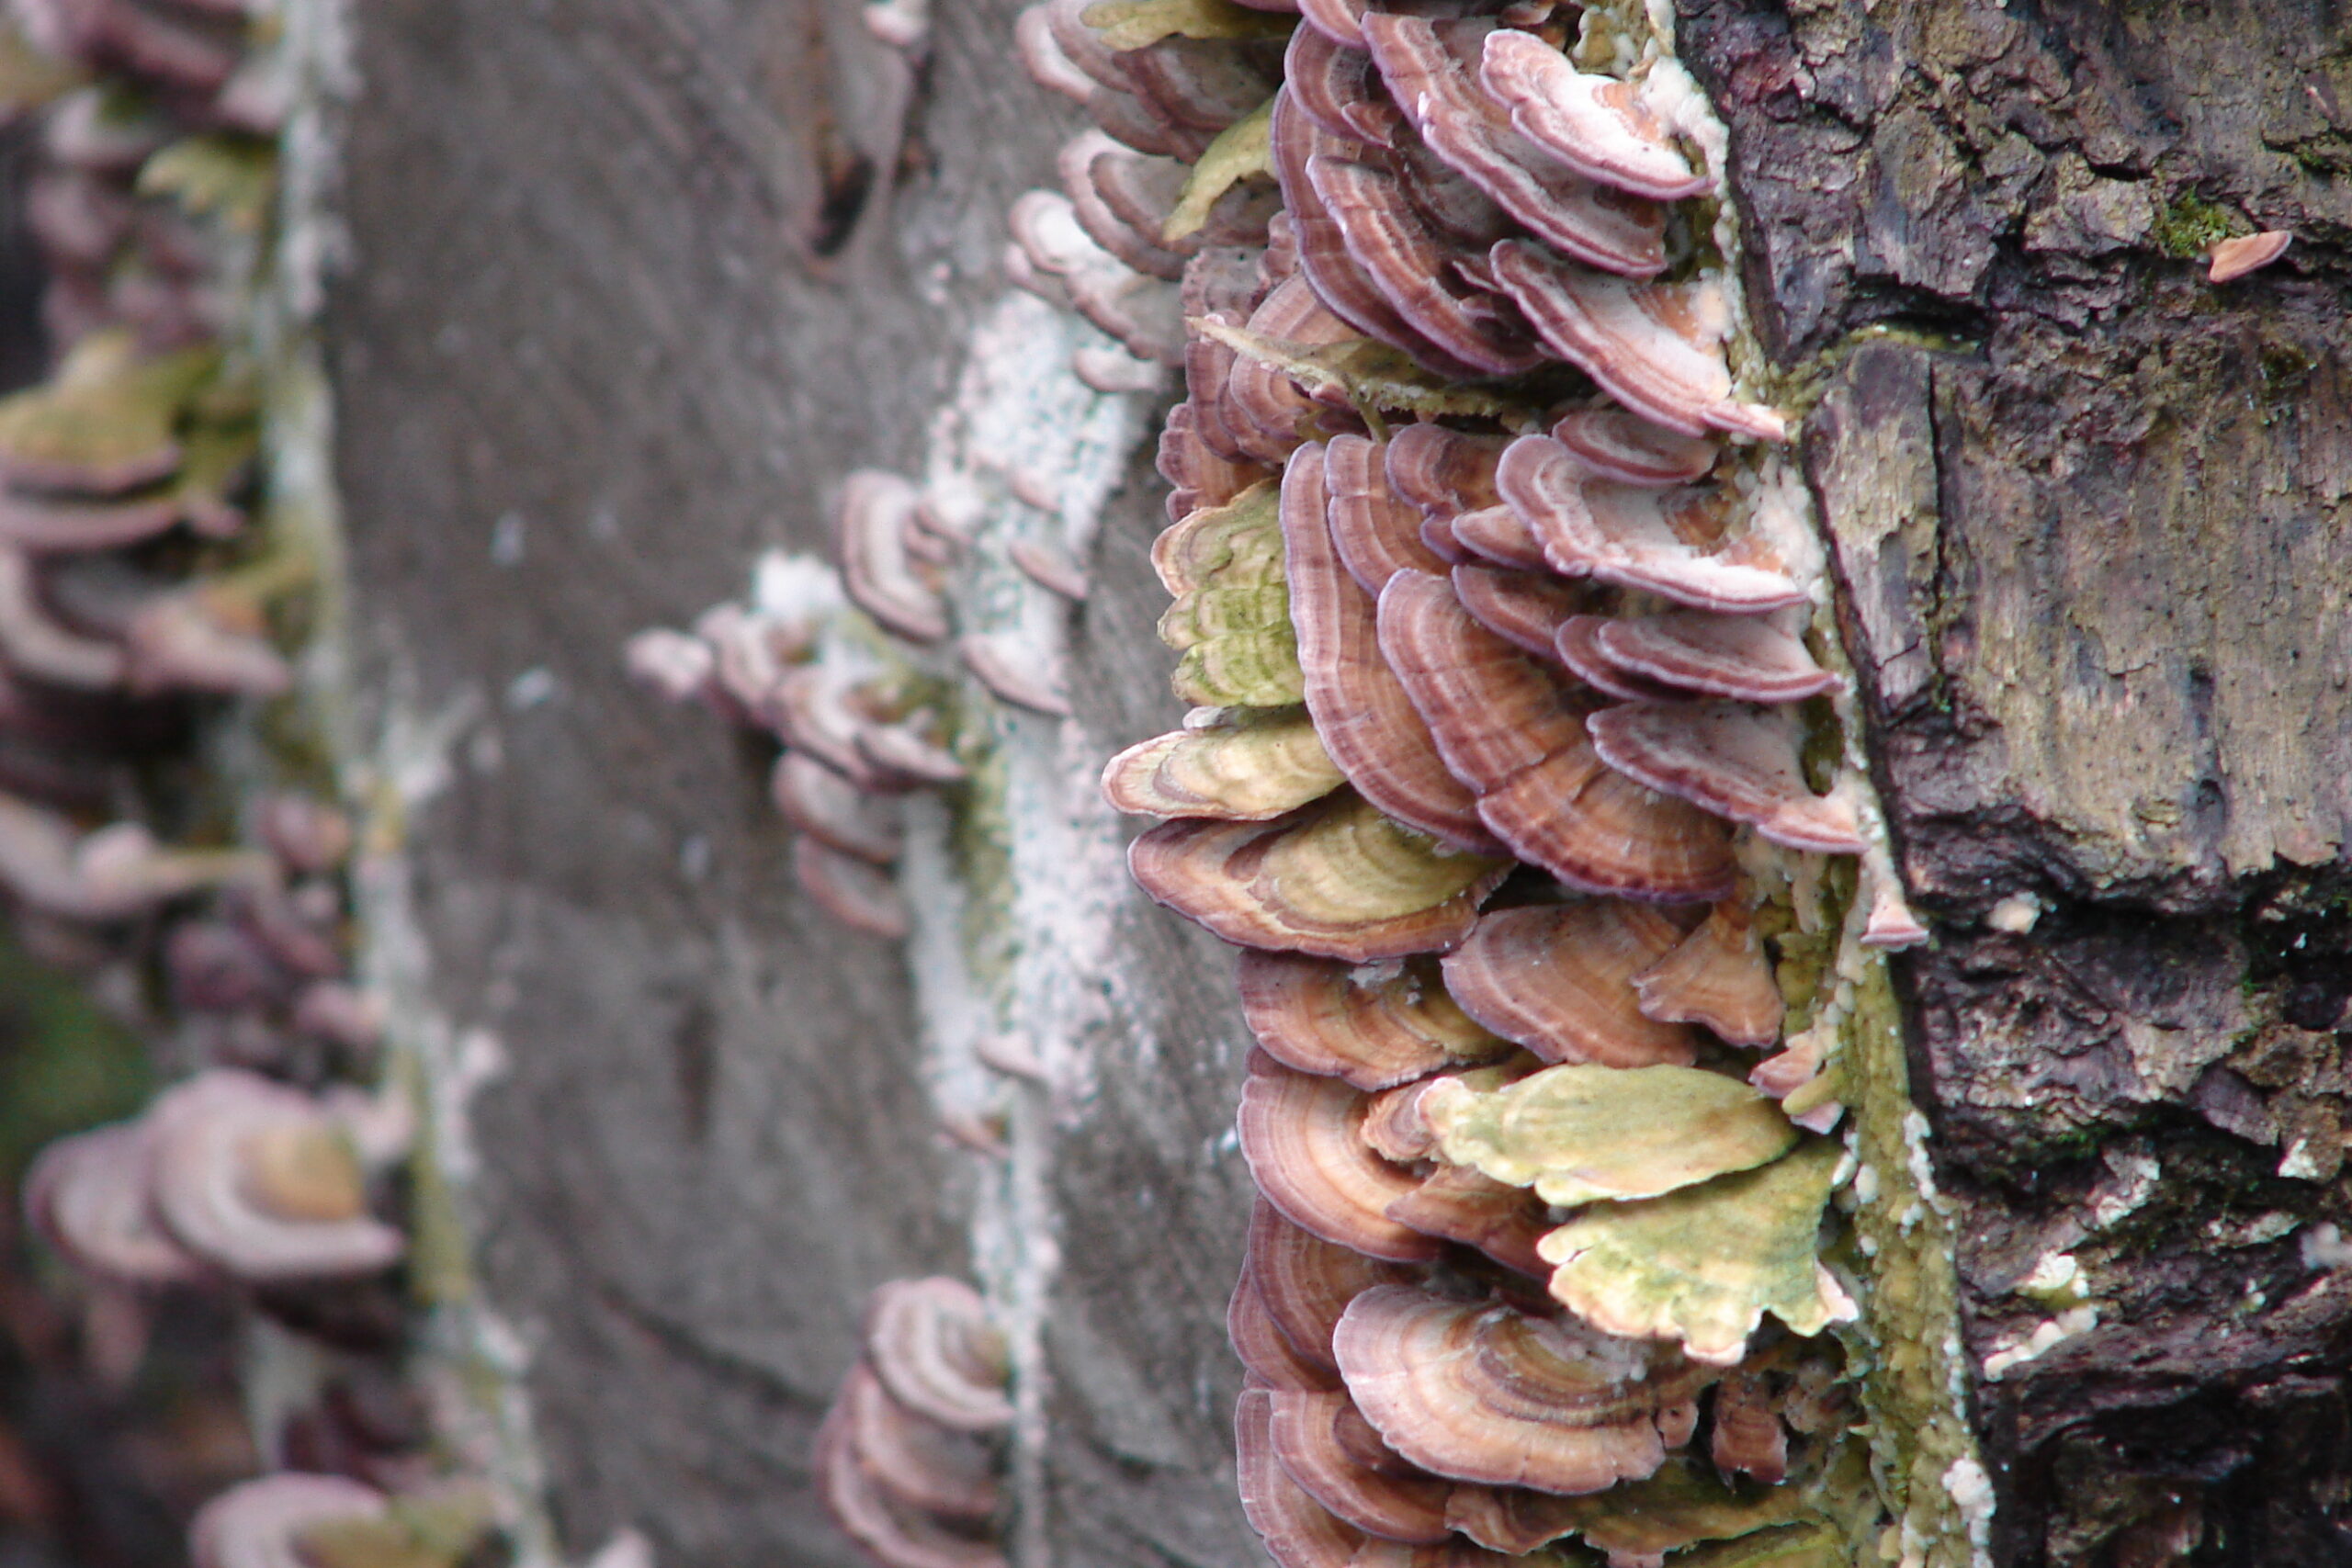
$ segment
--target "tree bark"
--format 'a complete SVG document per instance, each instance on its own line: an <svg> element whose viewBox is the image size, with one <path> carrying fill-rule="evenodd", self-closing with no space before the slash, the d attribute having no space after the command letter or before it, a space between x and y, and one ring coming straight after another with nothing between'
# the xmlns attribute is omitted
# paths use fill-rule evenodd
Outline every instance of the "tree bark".
<svg viewBox="0 0 2352 1568"><path fill-rule="evenodd" d="M2352 152L2335 97L2345 41L2326 6L1689 3L1681 49L1730 124L1755 310L1774 355L1815 405L1804 435L1905 875L1939 934L1897 967L1939 1182L1956 1205L1967 1351L1980 1368L2064 1314L2019 1287L2051 1254L2077 1260L2098 1320L1973 1389L1999 1495L1995 1558L2006 1565L2352 1562L2352 1423L2343 1380L2352 1290L2316 1227L2350 1223L2341 1174L2352 767L2352 553L2338 539L2352 474L2338 259ZM465 1201L480 1258L447 1286L519 1333L560 1536L575 1551L633 1522L676 1564L849 1562L808 1492L806 1449L877 1281L971 1264L964 1236L992 1177L935 1133L905 953L826 923L791 888L761 757L698 713L660 708L623 679L621 640L737 594L762 547L825 551L825 504L854 467L922 472L925 439L1003 285L1002 214L1076 124L1012 62L1012 0L939 6L920 72L865 33L854 0L380 0L361 9L343 208L355 249L329 317L349 543L357 747L391 774L445 762L447 783L411 817L403 902L436 1028L503 1056L470 1117L482 1167ZM1059 1267L1042 1328L1050 1388L1033 1546L1063 1564L1233 1564L1257 1552L1232 1497L1227 1414L1239 1379L1222 1333L1250 1190L1228 1134L1245 1042L1220 947L1126 893L1111 911L1083 1093L1047 1107L1040 1185ZM1140 448L1105 514L1070 639L1076 755L1099 759L1173 720L1148 554L1163 493ZM2282 265L2217 290L2194 253L2224 226L2297 231Z"/></svg>

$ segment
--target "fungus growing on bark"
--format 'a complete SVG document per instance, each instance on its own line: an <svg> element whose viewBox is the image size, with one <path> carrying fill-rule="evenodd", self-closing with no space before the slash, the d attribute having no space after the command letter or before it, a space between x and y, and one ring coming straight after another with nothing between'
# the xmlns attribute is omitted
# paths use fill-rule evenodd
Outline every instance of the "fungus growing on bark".
<svg viewBox="0 0 2352 1568"><path fill-rule="evenodd" d="M784 817L801 831L842 853L886 867L898 860L904 830L894 807L861 791L838 773L798 750L787 750L780 755L770 775L770 796Z"/></svg>
<svg viewBox="0 0 2352 1568"><path fill-rule="evenodd" d="M1436 966L1424 957L1367 970L1332 960L1297 954L1243 951L1237 976L1244 1016L1259 1043L1277 1060L1301 1072L1340 1077L1363 1091L1383 1089L1453 1065L1490 1059L1505 1049L1505 1043L1467 1016L1447 994Z"/></svg>
<svg viewBox="0 0 2352 1568"><path fill-rule="evenodd" d="M1272 485L1249 491L1227 505L1195 513L1159 535L1152 552L1155 569L1175 600L1159 622L1161 639L1183 655L1170 681L1179 696L1199 705L1221 706L1282 707L1303 701L1305 682L1290 615L1280 496Z"/></svg>
<svg viewBox="0 0 2352 1568"><path fill-rule="evenodd" d="M1326 795L1344 781L1306 716L1278 710L1264 718L1248 716L1250 710L1217 713L1211 723L1144 740L1114 757L1102 772L1102 790L1111 806L1124 812L1166 818L1214 818L1231 820L1268 820Z"/></svg>
<svg viewBox="0 0 2352 1568"><path fill-rule="evenodd" d="M1629 704L1596 714L1589 725L1595 748L1609 765L1653 789L1690 801L1712 813L1751 825L1765 838L1790 849L1833 854L1860 854L1866 847L1850 799L1842 793L1816 796L1805 783L1798 750L1800 733L1787 715L1720 702L1678 704Z"/></svg>
<svg viewBox="0 0 2352 1568"><path fill-rule="evenodd" d="M976 1437L912 1413L891 1395L869 1365L854 1365L836 1396L849 1447L875 1487L910 1507L944 1518L984 1520L995 1513L1001 1501L993 1453Z"/></svg>
<svg viewBox="0 0 2352 1568"><path fill-rule="evenodd" d="M1063 674L1057 662L1045 658L1013 634L969 633L958 639L956 647L960 661L990 693L1003 702L1051 717L1067 718L1071 712Z"/></svg>
<svg viewBox="0 0 2352 1568"><path fill-rule="evenodd" d="M1064 144L1057 156L1057 166L1064 192L1071 200L1074 218L1089 237L1121 262L1148 276L1173 283L1182 278L1187 253L1160 242L1159 222L1138 223L1125 214L1136 210L1138 199L1148 199L1136 183L1148 154L1136 152L1099 130L1084 132ZM1114 187L1124 198L1114 205L1107 194Z"/></svg>
<svg viewBox="0 0 2352 1568"><path fill-rule="evenodd" d="M1550 434L1597 475L1628 484L1665 486L1696 482L1713 468L1721 449L1715 441L1667 430L1624 409L1607 407L1572 412L1554 423Z"/></svg>
<svg viewBox="0 0 2352 1568"><path fill-rule="evenodd" d="M2273 264L2286 252L2295 236L2289 231L2267 231L2251 235L2230 238L2215 243L2209 252L2209 281L2217 285L2230 282Z"/></svg>
<svg viewBox="0 0 2352 1568"><path fill-rule="evenodd" d="M804 832L793 843L793 868L797 885L827 916L854 930L892 942L905 937L910 928L910 914L894 881L883 869Z"/></svg>
<svg viewBox="0 0 2352 1568"><path fill-rule="evenodd" d="M1587 1206L1543 1240L1539 1251L1554 1267L1551 1293L1596 1329L1616 1336L1679 1340L1692 1359L1724 1367L1739 1361L1764 1313L1770 1312L1798 1335L1810 1336L1857 1314L1854 1303L1816 1256L1816 1234L1843 1149L1835 1142L1813 1139L1776 1161L1650 1199Z"/></svg>
<svg viewBox="0 0 2352 1568"><path fill-rule="evenodd" d="M1596 1201L1651 1198L1729 1172L1748 1169L1781 1156L1797 1141L1797 1134L1775 1103L1739 1080L1685 1066L1656 1066L1627 1068L1573 1065L1551 1067L1512 1084L1485 1091L1442 1079L1422 1098L1423 1112L1435 1131L1441 1157L1515 1187L1531 1187L1547 1204L1566 1208Z"/></svg>
<svg viewBox="0 0 2352 1568"><path fill-rule="evenodd" d="M1245 1388L1236 1404L1235 1416L1238 1484L1243 1513L1278 1568L1346 1568L1364 1540L1361 1532L1329 1511L1301 1488L1281 1463L1272 1436L1272 1393L1267 1389Z"/></svg>
<svg viewBox="0 0 2352 1568"><path fill-rule="evenodd" d="M1399 1542L1434 1544L1450 1535L1445 1506L1453 1485L1407 1462L1382 1440L1344 1392L1269 1391L1268 1438L1283 1469L1305 1493L1341 1520L1370 1536Z"/></svg>
<svg viewBox="0 0 2352 1568"><path fill-rule="evenodd" d="M1396 1261L1426 1261L1440 1251L1437 1242L1386 1217L1387 1205L1419 1184L1413 1172L1380 1158L1364 1141L1360 1131L1368 1106L1364 1096L1341 1080L1294 1072L1254 1052L1237 1119L1240 1147L1261 1195L1291 1223L1315 1235L1366 1256Z"/></svg>
<svg viewBox="0 0 2352 1568"><path fill-rule="evenodd" d="M1637 84L1578 72L1561 51L1529 33L1498 28L1485 37L1480 78L1488 91L1509 109L1513 125L1532 142L1592 179L1661 201L1704 194L1714 184L1704 169L1694 169L1674 142L1670 128L1643 104Z"/></svg>
<svg viewBox="0 0 2352 1568"><path fill-rule="evenodd" d="M1564 621L1589 605L1592 594L1581 586L1527 572L1476 564L1453 566L1450 578L1456 599L1473 618L1521 651L1556 660L1555 638Z"/></svg>
<svg viewBox="0 0 2352 1568"><path fill-rule="evenodd" d="M299 1568L313 1561L303 1549L303 1535L320 1526L349 1520L373 1519L383 1516L389 1501L378 1489L345 1477L282 1472L243 1483L213 1496L198 1510L189 1526L189 1551L196 1568Z"/></svg>
<svg viewBox="0 0 2352 1568"><path fill-rule="evenodd" d="M1424 535L1437 549L1439 542L1429 531L1439 526L1456 547L1454 565L1476 560L1493 563L1524 572L1545 572L1551 566L1539 539L1511 507L1497 505L1464 513L1440 523L1435 520L1424 524Z"/></svg>
<svg viewBox="0 0 2352 1568"><path fill-rule="evenodd" d="M1494 485L1495 471L1509 437L1463 434L1438 424L1414 424L1395 433L1385 446L1385 465L1387 479L1396 494L1420 508L1426 518L1449 518L1498 504L1501 499Z"/></svg>
<svg viewBox="0 0 2352 1568"><path fill-rule="evenodd" d="M1775 410L1736 400L1721 346L1730 321L1717 285L1708 280L1687 284L1644 284L1577 267L1521 240L1498 242L1487 258L1496 284L1520 309L1541 339L1633 412L1672 430L1696 436L1717 431L1775 442L1786 437L1785 419Z"/></svg>
<svg viewBox="0 0 2352 1568"><path fill-rule="evenodd" d="M1001 1333L992 1325L978 1292L958 1280L934 1277L888 1281L869 1298L864 1337L867 1362L893 1398L908 1410L955 1432L979 1433L1000 1430L1011 1425L1014 1411L1004 1391L1008 1353Z"/></svg>
<svg viewBox="0 0 2352 1568"><path fill-rule="evenodd" d="M1718 1470L1746 1474L1767 1485L1776 1485L1787 1477L1789 1436L1774 1409L1769 1383L1762 1372L1743 1368L1728 1372L1713 1390L1711 1456Z"/></svg>
<svg viewBox="0 0 2352 1568"><path fill-rule="evenodd" d="M153 1155L151 1198L162 1224L189 1251L225 1273L257 1283L366 1275L389 1268L406 1251L403 1235L368 1213L365 1169L350 1130L321 1103L301 1092L241 1070L211 1068L165 1091L147 1112Z"/></svg>
<svg viewBox="0 0 2352 1568"><path fill-rule="evenodd" d="M1753 615L1802 604L1807 594L1752 536L1726 541L1722 533L1736 497L1717 487L1663 490L1599 479L1555 438L1525 437L1511 444L1497 467L1497 484L1513 512L1541 544L1546 562L1555 570L1663 596L1691 608L1736 615Z"/></svg>
<svg viewBox="0 0 2352 1568"><path fill-rule="evenodd" d="M1383 149L1391 145L1404 116L1385 96L1374 62L1366 50L1340 43L1312 26L1295 28L1286 49L1283 85L1295 96L1299 110L1332 137L1357 140Z"/></svg>
<svg viewBox="0 0 2352 1568"><path fill-rule="evenodd" d="M1819 666L1803 642L1796 611L1749 616L1729 616L1690 611L1675 611L1658 615L1615 619L1598 628L1596 640L1601 651L1623 670L1675 688L1703 694L1761 704L1786 704L1840 688L1839 678Z"/></svg>
<svg viewBox="0 0 2352 1568"><path fill-rule="evenodd" d="M1266 1316L1295 1351L1311 1364L1336 1375L1338 1364L1331 1352L1331 1336L1350 1300L1373 1285L1409 1283L1419 1279L1420 1270L1408 1263L1379 1260L1319 1237L1291 1223L1261 1196L1254 1206L1247 1244L1245 1269L1255 1282ZM1338 1387L1336 1381L1317 1386Z"/></svg>
<svg viewBox="0 0 2352 1568"><path fill-rule="evenodd" d="M1668 1430L1688 1435L1702 1375L1672 1352L1637 1342L1605 1338L1569 1320L1532 1317L1510 1307L1451 1302L1408 1287L1380 1286L1358 1294L1343 1314L1333 1343L1348 1391L1370 1423L1397 1453L1434 1473L1465 1481L1569 1494L1592 1492L1653 1473L1665 1461Z"/></svg>
<svg viewBox="0 0 2352 1568"><path fill-rule="evenodd" d="M30 1224L76 1267L101 1278L129 1284L167 1283L200 1278L205 1267L162 1226L152 1207L153 1142L150 1126L142 1120L97 1128L50 1143L34 1161L24 1179L24 1205Z"/></svg>
<svg viewBox="0 0 2352 1568"><path fill-rule="evenodd" d="M835 531L843 586L853 601L892 633L918 643L936 642L948 635L948 615L935 568L908 550L911 521L922 499L918 486L899 476L875 468L854 471L845 481L835 516Z"/></svg>
<svg viewBox="0 0 2352 1568"><path fill-rule="evenodd" d="M1501 848L1478 818L1475 795L1442 761L1427 725L1384 656L1378 638L1374 600L1341 568L1328 521L1323 449L1309 444L1295 451L1284 473L1280 511L1289 581L1288 622L1295 630L1306 704L1333 760L1364 798L1385 813L1460 850L1479 854Z"/></svg>
<svg viewBox="0 0 2352 1568"><path fill-rule="evenodd" d="M1392 489L1385 469L1385 446L1359 434L1334 435L1323 450L1329 530L1340 558L1356 582L1369 594L1376 595L1396 570L1408 569L1441 573L1446 565L1430 547L1421 536L1422 511Z"/></svg>
<svg viewBox="0 0 2352 1568"><path fill-rule="evenodd" d="M1644 1016L1666 1021L1701 1023L1734 1045L1766 1046L1778 1041L1785 1006L1745 904L1735 899L1717 902L1706 919L1669 953L1631 978Z"/></svg>
<svg viewBox="0 0 2352 1568"><path fill-rule="evenodd" d="M1442 961L1448 991L1469 1016L1549 1062L1597 1063L1614 1069L1691 1063L1696 1041L1685 1026L1647 1017L1639 1010L1632 978L1674 950L1682 934L1678 925L1654 908L1616 899L1597 899L1574 904L1502 909L1486 914L1464 943Z"/></svg>
<svg viewBox="0 0 2352 1568"><path fill-rule="evenodd" d="M1007 549L1008 559L1029 580L1071 604L1083 604L1091 589L1085 572L1062 551L1034 540L1023 539L1012 542Z"/></svg>
<svg viewBox="0 0 2352 1568"><path fill-rule="evenodd" d="M1548 1271L1535 1248L1550 1224L1543 1207L1526 1190L1497 1181L1476 1170L1459 1167L1442 1167L1425 1177L1413 1191L1389 1203L1387 1216L1419 1232L1472 1247L1505 1268L1532 1279L1544 1279Z"/></svg>
<svg viewBox="0 0 2352 1568"><path fill-rule="evenodd" d="M1325 1353L1319 1360L1303 1354L1270 1314L1252 1263L1246 1261L1227 1307L1227 1325L1229 1342L1252 1381L1268 1388L1328 1391L1340 1388L1336 1368L1328 1356L1328 1327L1324 1336Z"/></svg>
<svg viewBox="0 0 2352 1568"><path fill-rule="evenodd" d="M1799 1486L1761 1488L1728 1486L1702 1460L1676 1452L1653 1475L1596 1495L1563 1496L1519 1488L1457 1487L1449 1504L1452 1527L1484 1546L1517 1556L1573 1534L1607 1556L1611 1568L1657 1568L1669 1553L1707 1541L1733 1541L1811 1515L1820 1497L1816 1490ZM1784 1560L1768 1551L1758 1558L1714 1559L1716 1568L1745 1562L1752 1568L1783 1568ZM1710 1559L1695 1554L1675 1562L1706 1563ZM1843 1555L1821 1568L1845 1568Z"/></svg>
<svg viewBox="0 0 2352 1568"><path fill-rule="evenodd" d="M1129 845L1130 873L1148 895L1237 945L1311 953L1361 963L1447 950L1460 942L1475 919L1477 903L1501 881L1509 863L1455 852L1388 818L1350 792L1340 791L1288 817L1266 824L1173 821L1148 830Z"/></svg>
<svg viewBox="0 0 2352 1568"><path fill-rule="evenodd" d="M1005 1559L993 1542L950 1528L949 1524L889 1495L879 1486L853 1445L846 1406L838 1402L819 1428L812 1466L820 1501L838 1527L880 1568L1003 1568Z"/></svg>

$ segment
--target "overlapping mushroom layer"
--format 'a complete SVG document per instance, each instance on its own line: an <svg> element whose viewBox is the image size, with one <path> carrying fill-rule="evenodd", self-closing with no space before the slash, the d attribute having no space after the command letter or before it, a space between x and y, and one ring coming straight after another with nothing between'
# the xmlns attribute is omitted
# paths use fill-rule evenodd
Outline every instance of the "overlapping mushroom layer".
<svg viewBox="0 0 2352 1568"><path fill-rule="evenodd" d="M1012 1424L1014 1411L1005 1393L1007 1350L976 1291L957 1280L935 1277L888 1281L869 1298L862 1356L847 1374L819 1431L812 1460L820 1495L832 1518L878 1568L1002 1568L994 1527L1001 1507L995 1438Z"/></svg>
<svg viewBox="0 0 2352 1568"><path fill-rule="evenodd" d="M1855 1310L1817 1248L1840 1152L1816 1040L1753 1066L1741 1053L1781 1044L1786 1007L1767 940L1796 937L1787 887L1866 849L1864 809L1819 746L1838 677L1816 659L1820 563L1777 412L1743 393L1728 356L1734 313L1711 233L1704 106L1678 65L1610 16L1539 4L1408 0L1043 4L1023 18L1023 51L1041 80L1077 87L1126 155L1091 141L1090 171L1144 157L1193 161L1170 211L1279 190L1261 246L1238 231L1184 258L1176 231L1072 186L1072 209L1097 244L1179 294L1186 388L1159 447L1173 522L1154 557L1176 604L1162 625L1193 717L1111 761L1104 784L1114 805L1166 819L1134 840L1130 866L1151 897L1241 946L1244 1008L1259 1043L1238 1117L1241 1144L1262 1198L1229 1325L1251 1379L1237 1418L1244 1507L1283 1568L1414 1553L1520 1553L1575 1534L1621 1565L1767 1529L1800 1561L1855 1483L1842 1421L1798 1393L1835 1381L1838 1352L1817 1335ZM1225 85L1232 110L1205 144L1159 90L1170 53ZM1882 936L1901 940L1901 890L1881 876ZM1710 1463L1682 1456L1703 1427Z"/></svg>

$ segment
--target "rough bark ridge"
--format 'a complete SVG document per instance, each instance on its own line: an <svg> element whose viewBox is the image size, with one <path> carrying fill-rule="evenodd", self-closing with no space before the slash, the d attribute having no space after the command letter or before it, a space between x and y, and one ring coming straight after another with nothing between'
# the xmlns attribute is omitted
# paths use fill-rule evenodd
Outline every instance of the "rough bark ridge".
<svg viewBox="0 0 2352 1568"><path fill-rule="evenodd" d="M1805 450L1831 535L1879 772L1909 885L1939 920L1936 945L1898 961L1942 1185L1957 1201L1966 1328L2000 1500L1996 1554L2007 1565L2352 1562L2352 1280L2325 1225L2343 1223L2347 821L2352 821L2352 556L2341 545L2352 476L2339 249L2351 214L2352 113L2338 103L2352 48L2333 6L2315 5L1704 3L1684 6L1682 50L1732 127L1758 322L1777 357L1818 400ZM2202 246L2260 227L2297 231L2287 263L2221 290L2203 278Z"/></svg>

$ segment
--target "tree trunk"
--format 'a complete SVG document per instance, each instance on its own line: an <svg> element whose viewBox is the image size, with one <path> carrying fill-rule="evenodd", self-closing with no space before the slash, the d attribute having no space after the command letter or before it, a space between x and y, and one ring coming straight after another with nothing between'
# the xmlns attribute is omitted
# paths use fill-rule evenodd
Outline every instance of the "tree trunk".
<svg viewBox="0 0 2352 1568"><path fill-rule="evenodd" d="M826 552L826 508L854 468L924 473L944 443L1001 491L1020 455L987 434L994 367L1050 327L1003 300L1003 213L1075 124L1012 63L1011 0L939 6L920 68L868 35L854 0L381 0L360 8L340 206L354 245L328 316L350 575L351 750L408 802L405 856L369 893L379 976L424 1004L415 1044L436 1067L454 1192L437 1274L447 1348L519 1376L528 1410L485 1398L481 1442L522 1485L542 1462L558 1538L575 1551L634 1523L665 1565L849 1561L809 1495L806 1453L873 1284L906 1274L975 1269L1018 1302L1035 1381L1019 1493L1029 1562L1227 1565L1257 1551L1233 1497L1228 1414L1240 1377L1223 1339L1250 1189L1229 1133L1246 1043L1223 949L1127 889L1091 770L1175 718L1147 550L1163 520L1145 398L1071 399L1069 428L1021 436L1094 475L1089 598L1066 626L1076 722L997 718L1014 783L919 826L972 899L957 938L903 948L829 924L793 888L760 757L697 712L661 708L625 679L624 638L740 594L763 548ZM1960 1251L1975 1420L1997 1485L1994 1560L2010 1565L2352 1562L2352 1431L2346 1402L2340 1046L2351 977L2343 851L2352 804L2352 553L2335 536L2352 476L2336 263L2352 151L2335 99L2345 39L2326 6L1689 4L1680 48L1730 125L1754 306L1772 353L1817 401L1804 435L1905 877L1938 934L1898 964L1914 1077ZM2299 234L2281 266L2217 289L2197 260L2211 237L2257 227ZM1005 1120L1006 1158L977 1157L940 1135L936 1112L976 1105ZM990 1077L974 1048L1022 1030L1046 1076ZM2097 1322L2052 1307L2036 1264L2073 1257Z"/></svg>

